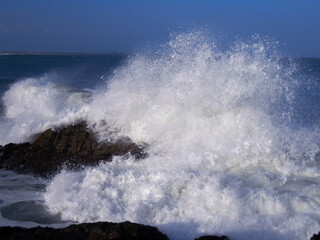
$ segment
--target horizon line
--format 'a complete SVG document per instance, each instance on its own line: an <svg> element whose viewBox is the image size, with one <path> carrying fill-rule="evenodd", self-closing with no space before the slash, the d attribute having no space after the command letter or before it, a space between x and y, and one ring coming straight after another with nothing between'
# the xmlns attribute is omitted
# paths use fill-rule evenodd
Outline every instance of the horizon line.
<svg viewBox="0 0 320 240"><path fill-rule="evenodd" d="M108 55L112 56L121 55L128 55L131 53L125 52L119 52L115 51L111 52L71 52L65 51L67 52L61 51L56 51L58 52L50 51L0 51L0 55L67 55ZM320 58L320 56L284 56L282 57L293 58Z"/></svg>
<svg viewBox="0 0 320 240"><path fill-rule="evenodd" d="M56 52L50 51L11 51L0 51L0 55L125 55L129 53L121 52L116 52L118 51L110 52L78 52L58 51Z"/></svg>

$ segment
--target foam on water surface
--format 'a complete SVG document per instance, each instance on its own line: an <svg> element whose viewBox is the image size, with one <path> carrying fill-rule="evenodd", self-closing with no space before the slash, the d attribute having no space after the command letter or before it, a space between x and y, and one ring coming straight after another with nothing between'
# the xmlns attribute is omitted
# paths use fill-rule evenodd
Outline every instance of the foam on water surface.
<svg viewBox="0 0 320 240"><path fill-rule="evenodd" d="M47 81L27 80L14 84L5 95L6 118L11 125L9 136L17 137L17 141L52 126L86 120L102 141L127 135L136 143L147 143L148 158L139 161L130 156L114 157L113 162L87 168L80 172L64 171L57 175L47 187L44 197L48 209L53 213L61 213L63 219L82 222L93 221L132 221L156 226L172 239L187 239L206 234L223 234L235 239L308 239L314 233L320 231L320 179L319 162L316 158L319 148L319 126L308 128L296 125L293 116L292 104L299 81L295 77L295 65L284 66L272 48L272 44L257 38L246 43L242 42L236 43L226 51L222 51L202 33L194 32L175 36L154 54L137 54L129 58L126 64L118 68L105 84L94 90L89 94L78 98L82 93L59 89ZM25 95L18 105L16 95Z"/></svg>
<svg viewBox="0 0 320 240"><path fill-rule="evenodd" d="M39 225L46 226L49 224L53 227L61 227L66 225L66 221L62 221L59 214L51 214L44 203L44 199L43 194L49 181L43 179L34 177L29 175L17 174L11 171L0 169L0 226L12 226L31 227L35 227Z"/></svg>

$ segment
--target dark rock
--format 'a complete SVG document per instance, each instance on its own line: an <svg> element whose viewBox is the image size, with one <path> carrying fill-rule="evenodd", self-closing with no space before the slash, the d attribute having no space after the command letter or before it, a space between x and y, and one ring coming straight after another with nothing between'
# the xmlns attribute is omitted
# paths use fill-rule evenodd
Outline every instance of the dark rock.
<svg viewBox="0 0 320 240"><path fill-rule="evenodd" d="M18 172L30 172L36 174L44 175L51 174L62 168L62 166L69 167L92 166L96 165L101 161L112 161L112 156L123 155L130 153L137 158L141 158L145 156L142 146L135 144L128 138L119 139L114 142L98 143L94 134L88 128L86 123L81 122L75 125L71 125L58 130L49 129L41 133L32 144L28 143L16 144L11 143L4 146L0 158L0 168L4 168L14 170Z"/></svg>
<svg viewBox="0 0 320 240"><path fill-rule="evenodd" d="M157 228L128 222L118 223L98 222L96 223L88 223L76 225L71 225L65 228L60 229L56 229L45 227L44 228L40 227L25 229L27 228L13 227L0 227L0 232L1 240L58 240L56 239L63 240L168 240L167 236L159 232Z"/></svg>
<svg viewBox="0 0 320 240"><path fill-rule="evenodd" d="M27 158L27 153L29 148L31 144L30 143L16 144L10 143L6 145L5 145L2 150L2 154L0 158L0 167L9 169L16 168L22 168L23 164L26 162ZM11 162L11 159L15 159L13 160ZM4 160L8 159L8 161Z"/></svg>
<svg viewBox="0 0 320 240"><path fill-rule="evenodd" d="M0 146L0 157L1 157L3 150L3 146L1 144Z"/></svg>
<svg viewBox="0 0 320 240"><path fill-rule="evenodd" d="M311 238L310 240L320 240L320 231L318 234L314 234Z"/></svg>
<svg viewBox="0 0 320 240"><path fill-rule="evenodd" d="M217 236L207 235L209 236L204 236L194 239L195 240L229 240L229 238L225 236Z"/></svg>

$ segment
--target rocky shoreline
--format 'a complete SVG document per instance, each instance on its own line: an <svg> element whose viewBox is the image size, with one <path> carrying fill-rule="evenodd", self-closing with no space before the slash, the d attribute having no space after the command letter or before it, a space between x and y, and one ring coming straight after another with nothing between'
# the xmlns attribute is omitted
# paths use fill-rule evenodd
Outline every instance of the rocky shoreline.
<svg viewBox="0 0 320 240"><path fill-rule="evenodd" d="M86 166L93 166L98 165L101 161L106 162L110 162L113 156L119 156L129 154L133 155L137 159L146 158L145 145L138 145L128 138L118 139L114 141L105 143L99 143L93 133L84 121L77 124L66 126L56 130L49 129L39 134L33 143L26 143L16 144L10 143L4 146L0 146L0 168L11 170L21 173L28 173L48 177L52 176L63 168L76 169ZM63 239L95 240L139 240L168 240L167 236L154 227L129 222L117 223L101 222L72 225L64 228L56 229L45 227L28 228L14 227L0 227L0 235L2 240L23 240L27 239L43 240ZM203 236L194 240L228 240L228 237L224 236L219 237L213 236ZM310 240L320 240L320 232L313 235Z"/></svg>

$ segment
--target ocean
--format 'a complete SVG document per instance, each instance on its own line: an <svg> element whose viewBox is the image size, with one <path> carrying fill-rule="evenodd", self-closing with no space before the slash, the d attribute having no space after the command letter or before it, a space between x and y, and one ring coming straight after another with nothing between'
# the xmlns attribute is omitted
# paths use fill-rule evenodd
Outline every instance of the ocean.
<svg viewBox="0 0 320 240"><path fill-rule="evenodd" d="M226 235L234 240L251 239L308 239L320 230L320 58L291 58L283 56L277 44L264 39L255 37L246 41L237 41L225 49L198 31L174 35L168 42L152 48L125 55L118 54L104 55L0 55L0 145L32 141L35 135L49 128L57 128L85 120L101 142L128 136L135 142L146 144L148 157L138 161L132 156L114 156L112 162L75 171L63 170L50 179L19 174L6 170L0 170L0 225L29 227L40 226L62 227L72 223L103 221L129 221L155 226L173 240L192 239L205 234Z"/></svg>

